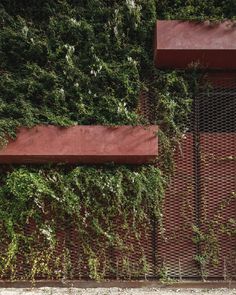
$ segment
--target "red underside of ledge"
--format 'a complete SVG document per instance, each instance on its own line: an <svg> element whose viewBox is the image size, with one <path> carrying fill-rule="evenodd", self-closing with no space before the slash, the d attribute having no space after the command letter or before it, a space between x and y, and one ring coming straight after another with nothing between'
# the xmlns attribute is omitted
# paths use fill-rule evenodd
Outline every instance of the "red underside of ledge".
<svg viewBox="0 0 236 295"><path fill-rule="evenodd" d="M155 65L159 68L185 68L194 63L199 63L200 67L212 69L236 69L236 27L234 22L227 21L217 24L207 22L169 21L157 21L156 28L154 50L154 57Z"/></svg>
<svg viewBox="0 0 236 295"><path fill-rule="evenodd" d="M129 164L141 164L155 160L158 152L157 131L157 126L120 126L116 127L98 126L75 126L67 128L62 128L54 126L37 126L31 129L25 128L21 128L18 133L16 140L10 140L7 146L0 150L0 163L44 163L51 162L55 163L59 162L72 163L102 163L109 162Z"/></svg>

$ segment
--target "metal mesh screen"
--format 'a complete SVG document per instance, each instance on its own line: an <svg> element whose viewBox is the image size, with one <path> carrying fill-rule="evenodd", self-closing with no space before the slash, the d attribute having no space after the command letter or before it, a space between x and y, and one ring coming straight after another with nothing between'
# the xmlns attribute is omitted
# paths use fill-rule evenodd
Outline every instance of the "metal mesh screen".
<svg viewBox="0 0 236 295"><path fill-rule="evenodd" d="M138 278L153 277L154 273L153 254L153 243L152 239L153 235L153 230L150 221L139 228L141 236L138 240L132 232L120 228L119 221L119 217L114 221L114 225L117 229L117 233L121 236L124 241L124 249L122 250L104 244L103 248L101 240L99 244L99 248L94 247L94 249L101 259L100 271L104 272L105 278L116 279L125 279ZM69 232L70 236L68 247L72 264L71 269L71 279L89 279L89 264L88 257L86 256L81 248L80 237L78 233L75 233L75 231L72 227ZM98 244L97 243L96 239L94 239L94 245ZM145 257L145 261L141 260Z"/></svg>
<svg viewBox="0 0 236 295"><path fill-rule="evenodd" d="M125 279L151 277L160 278L160 274L176 278L220 278L229 279L236 277L236 139L236 73L228 74L212 74L208 77L212 86L203 89L195 98L193 105L192 120L189 130L185 135L180 146L176 147L175 154L175 171L165 195L163 226L158 225L152 218L145 224L138 229L141 237L138 241L132 232L122 230L119 225L119 216L113 221L119 235L125 240L127 263L124 263L124 254L119 250L106 245L100 249L96 249L96 237L94 237L94 251L98 252L104 263L109 265L104 272L106 278L120 278ZM58 220L57 229L57 241L56 248L49 258L48 262L51 269L50 277L41 270L37 270L36 278L40 279L49 278L55 279L62 276L62 272L66 273L69 279L89 279L89 263L88 258L81 247L81 236L75 230L72 223ZM148 122L153 122L154 118L151 109L151 97L149 93L143 92L140 98L140 110ZM23 246L16 262L16 278L28 278L29 268L32 263L24 259ZM36 255L40 260L40 252L44 251L43 241L35 241ZM30 235L35 228L33 220L25 228L25 233ZM140 257L145 257L145 261L140 261ZM147 265L141 272L139 268ZM104 270L102 262L100 271ZM5 279L10 276L6 272Z"/></svg>
<svg viewBox="0 0 236 295"><path fill-rule="evenodd" d="M176 277L178 278L198 276L198 270L193 258L197 252L197 248L192 241L192 224L195 224L195 194L194 159L193 135L188 133L183 141L181 147L176 150L175 157L175 171L165 196L165 200L163 216L163 229L159 232L157 242L157 248L159 271L161 272L165 271L167 276Z"/></svg>
<svg viewBox="0 0 236 295"><path fill-rule="evenodd" d="M203 275L211 277L218 277L231 278L236 276L236 198L235 194L236 190L236 75L232 75L222 76L213 75L212 80L213 88L207 92L203 91L199 94L197 101L199 112L198 118L199 122L198 138L199 152L199 177L197 185L199 185L199 197L201 202L200 215L202 231L206 234L208 241L203 241L201 245L202 256L208 247L211 247L212 255L211 261L206 261L202 265L201 271ZM214 261L214 256L219 256L218 261ZM212 264L215 264L213 268Z"/></svg>
<svg viewBox="0 0 236 295"><path fill-rule="evenodd" d="M164 233L158 236L157 248L160 267L164 267L170 276L179 278L183 277L210 278L235 278L236 274L236 193L236 73L221 74L215 73L207 76L211 86L205 87L196 95L193 106L192 120L190 130L183 139L181 148L176 150L175 157L175 172L166 194L164 213Z"/></svg>

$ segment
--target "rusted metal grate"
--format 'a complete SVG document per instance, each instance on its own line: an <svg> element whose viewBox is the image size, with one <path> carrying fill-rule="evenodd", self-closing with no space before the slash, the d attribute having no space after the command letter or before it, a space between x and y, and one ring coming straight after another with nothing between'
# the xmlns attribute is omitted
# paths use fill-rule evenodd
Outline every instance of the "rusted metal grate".
<svg viewBox="0 0 236 295"><path fill-rule="evenodd" d="M142 90L139 99L139 111L142 116L148 124L155 124L155 110L153 110L153 102L154 98L152 93L148 91Z"/></svg>
<svg viewBox="0 0 236 295"><path fill-rule="evenodd" d="M236 73L225 74L219 73L208 74L209 87L203 87L194 100L191 127L182 142L181 148L176 150L175 159L176 166L174 175L167 191L164 210L164 230L163 235L158 235L157 249L160 268L164 268L169 276L180 278L184 277L209 278L236 278L236 272L236 190Z"/></svg>
<svg viewBox="0 0 236 295"><path fill-rule="evenodd" d="M201 92L196 99L199 106L199 152L200 156L199 167L200 171L199 184L199 196L201 203L200 213L201 223L201 230L208 236L209 242L203 241L201 245L200 255L204 255L204 252L210 243L211 251L215 252L212 258L218 255L218 261L215 261L215 267L208 261L202 265L201 271L203 276L210 277L218 277L229 278L236 277L236 194L235 196L236 188L236 74L226 75L215 75L211 77L213 86L208 92Z"/></svg>
<svg viewBox="0 0 236 295"><path fill-rule="evenodd" d="M188 133L183 140L180 148L176 149L175 158L175 171L165 196L163 228L159 232L157 242L157 250L159 271L160 273L165 272L167 276L180 278L198 276L198 271L197 266L193 258L197 251L197 247L192 243L192 224L196 223L195 216L195 189L194 166L194 157L193 134Z"/></svg>
<svg viewBox="0 0 236 295"><path fill-rule="evenodd" d="M120 236L125 239L126 255L114 247L106 245L101 249L96 249L96 237L94 237L94 250L99 252L103 261L110 264L105 271L105 278L117 278L126 279L152 277L157 278L161 275L182 279L187 278L212 278L229 279L236 278L236 136L236 73L222 74L215 73L208 75L211 87L203 87L194 100L190 128L183 138L180 146L176 147L175 154L175 171L165 195L163 226L157 225L155 220L151 219L139 228L141 239L137 240L133 233L120 228L119 216L114 220L114 224ZM57 263L51 257L49 264L51 271L50 276L39 270L35 278L42 279L55 279L59 278L78 279L89 279L89 265L88 258L81 247L81 235L73 228L73 220L62 221L57 217L57 244L52 257L58 259ZM153 123L154 119L152 109L152 97L150 93L143 92L140 99L140 109L148 122ZM17 261L17 270L15 278L28 279L32 262L24 260L23 247ZM25 233L30 236L35 229L33 221L25 226ZM35 247L39 253L44 250L44 244L39 241L35 241ZM123 262L125 255L127 259L127 264ZM140 261L141 257L145 257L145 261ZM199 232L203 238L199 240ZM139 271L142 266L145 266L143 270ZM101 262L101 271L104 266ZM8 278L7 272L4 278Z"/></svg>

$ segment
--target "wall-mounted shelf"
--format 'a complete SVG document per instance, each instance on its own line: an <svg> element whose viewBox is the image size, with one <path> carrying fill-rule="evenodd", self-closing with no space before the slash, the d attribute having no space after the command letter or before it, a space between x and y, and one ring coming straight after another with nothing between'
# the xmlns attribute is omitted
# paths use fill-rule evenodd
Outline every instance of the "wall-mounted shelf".
<svg viewBox="0 0 236 295"><path fill-rule="evenodd" d="M200 67L212 69L236 69L236 22L230 21L226 21L219 23L207 22L168 20L159 20L156 24L154 51L154 61L157 68L185 68L194 63L199 63Z"/></svg>
<svg viewBox="0 0 236 295"><path fill-rule="evenodd" d="M56 163L60 162L71 163L104 163L109 162L129 164L140 164L154 161L158 153L157 126L113 126L75 126L64 128L53 126L40 125L29 129L27 128L20 128L17 134L16 140L10 140L7 146L0 150L0 163L42 163L51 162Z"/></svg>

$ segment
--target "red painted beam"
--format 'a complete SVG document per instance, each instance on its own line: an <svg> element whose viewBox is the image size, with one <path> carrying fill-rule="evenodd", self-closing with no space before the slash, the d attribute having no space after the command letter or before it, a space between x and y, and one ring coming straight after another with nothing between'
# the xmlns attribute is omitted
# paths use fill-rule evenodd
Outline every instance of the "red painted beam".
<svg viewBox="0 0 236 295"><path fill-rule="evenodd" d="M157 68L186 68L192 63L199 63L200 67L211 69L236 69L236 22L230 21L225 21L221 23L215 23L190 21L165 20L157 21L156 26L154 50L154 61Z"/></svg>
<svg viewBox="0 0 236 295"><path fill-rule="evenodd" d="M26 128L21 128L18 133L16 140L10 140L7 146L0 150L0 163L44 163L48 162L83 163L103 163L108 162L134 164L141 164L155 160L158 150L157 132L158 126L118 126L114 127L102 126L75 126L66 128L62 128L54 126L45 126L41 125L30 129Z"/></svg>

